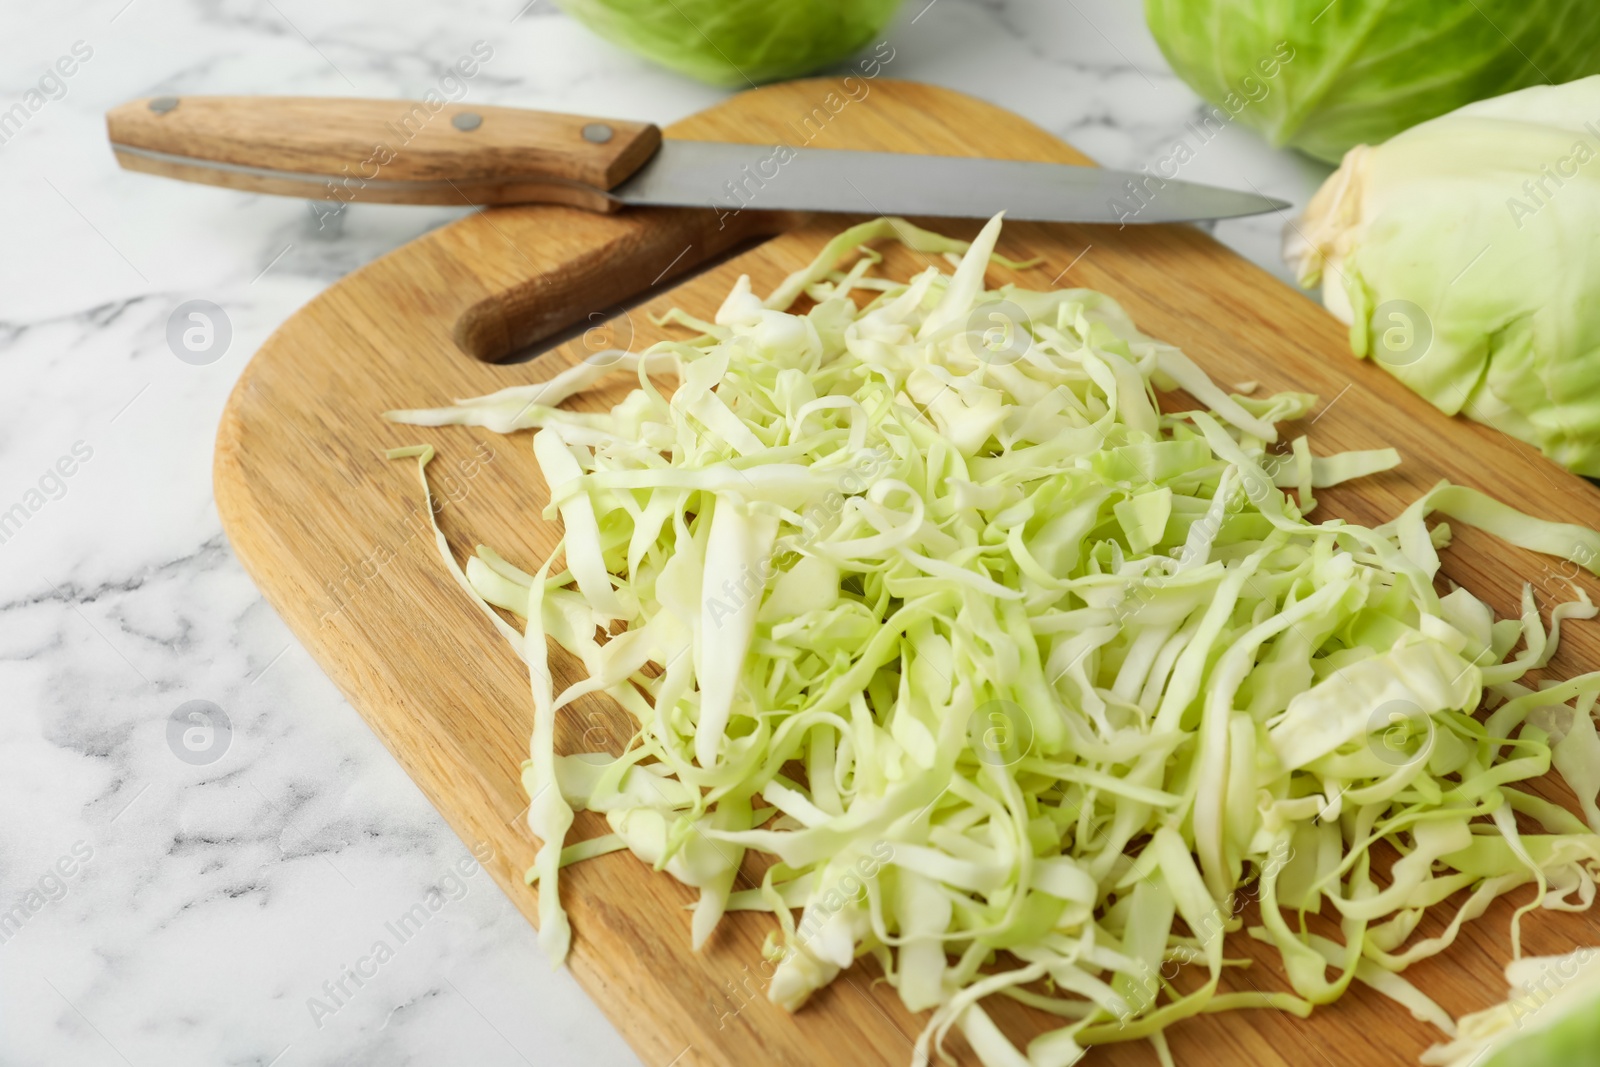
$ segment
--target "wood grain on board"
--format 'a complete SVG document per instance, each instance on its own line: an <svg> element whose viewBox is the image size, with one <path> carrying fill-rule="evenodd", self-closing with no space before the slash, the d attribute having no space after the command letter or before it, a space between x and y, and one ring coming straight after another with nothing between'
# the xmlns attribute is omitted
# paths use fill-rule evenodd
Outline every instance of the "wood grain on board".
<svg viewBox="0 0 1600 1067"><path fill-rule="evenodd" d="M340 281L283 324L247 366L221 420L215 464L215 496L234 549L272 604L465 842L493 847L492 874L532 922L537 896L522 880L535 852L518 775L532 724L528 680L519 660L442 569L422 514L413 463L385 461L385 449L425 441L439 448L431 473L446 504L441 521L459 559L484 542L531 571L548 552L558 531L538 517L547 496L524 434L509 439L471 428L418 429L380 420L383 409L426 406L538 379L612 342L639 348L666 335L648 316L675 305L708 317L741 272L767 291L852 219L644 209L604 217L560 205L486 210L426 235ZM1006 227L1000 250L1013 258L1043 257L1028 271L990 270L990 283L1094 287L1120 299L1145 331L1182 346L1221 382L1318 392L1324 399L1311 434L1317 452L1396 445L1406 460L1401 470L1322 494L1322 513L1379 523L1443 477L1480 488L1535 514L1600 527L1600 493L1492 428L1445 417L1373 366L1350 357L1344 329L1317 305L1194 229L1017 224ZM570 868L561 883L575 932L571 969L650 1067L907 1064L922 1023L863 965L848 972L793 1017L765 1001L761 944L773 920L753 914L731 916L702 953L689 950L691 892L621 852ZM1082 163L1079 153L1016 115L958 93L910 83L810 80L754 90L674 125L669 136ZM1270 1009L1196 1018L1170 1031L1180 1064L1406 1064L1439 1035L1395 1005L1357 986L1343 1001L1302 1021ZM1476 1009L1502 997L1511 905L1503 903L1466 931L1450 952L1407 973L1453 1013ZM1525 579L1559 591L1546 561L1463 529L1446 555L1445 574L1512 613ZM597 698L565 712L558 744L567 751L619 746L628 734L624 715ZM1595 916L1539 913L1524 922L1524 946L1537 954L1600 941ZM1229 954L1259 961L1229 977L1232 988L1288 989L1273 953L1235 936ZM1552 677L1600 665L1600 625L1572 625ZM768 235L771 239L618 316L628 298ZM995 1016L1019 1040L1048 1026L1050 1020L1001 1000ZM558 330L578 331L568 343L527 363L488 363ZM1095 1050L1089 1064L1154 1064L1151 1049L1138 1042ZM925 260L890 247L885 268L905 278ZM559 652L551 661L558 688L578 679L581 668ZM579 815L574 839L605 832L599 817ZM619 392L577 401L590 409L615 401ZM933 224L970 237L978 223ZM973 1059L957 1037L951 1048L964 1063Z"/></svg>

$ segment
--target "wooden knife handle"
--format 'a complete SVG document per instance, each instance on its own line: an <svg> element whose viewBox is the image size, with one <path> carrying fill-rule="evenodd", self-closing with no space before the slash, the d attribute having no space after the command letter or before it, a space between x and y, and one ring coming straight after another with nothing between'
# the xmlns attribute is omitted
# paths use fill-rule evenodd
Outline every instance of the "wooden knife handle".
<svg viewBox="0 0 1600 1067"><path fill-rule="evenodd" d="M655 125L529 110L458 103L325 98L192 96L154 98L129 102L107 113L108 133L120 164L127 169L237 189L345 203L482 204L558 202L608 213L621 204L605 194L635 172L657 150L662 136Z"/></svg>

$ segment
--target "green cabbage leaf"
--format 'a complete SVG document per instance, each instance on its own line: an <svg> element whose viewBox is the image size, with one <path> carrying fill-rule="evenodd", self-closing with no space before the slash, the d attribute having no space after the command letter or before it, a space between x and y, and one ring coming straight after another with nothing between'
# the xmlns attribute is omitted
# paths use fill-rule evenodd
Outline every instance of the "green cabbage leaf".
<svg viewBox="0 0 1600 1067"><path fill-rule="evenodd" d="M1285 256L1305 286L1321 283L1325 306L1349 325L1353 352L1373 360L1447 414L1464 414L1536 446L1553 460L1583 475L1600 476L1600 274L1600 75L1566 85L1537 87L1467 106L1401 134L1380 146L1355 148L1285 233Z"/></svg>
<svg viewBox="0 0 1600 1067"><path fill-rule="evenodd" d="M1415 125L1469 103L1527 87L1600 73L1600 21L1586 0L1284 0L1145 0L1146 19L1156 41L1178 75L1217 109L1199 123L1211 130L1236 120L1264 134L1275 145L1288 145L1332 163L1356 145L1379 143Z"/></svg>
<svg viewBox="0 0 1600 1067"><path fill-rule="evenodd" d="M735 88L805 75L847 58L868 43L888 23L902 0L558 0L562 9L602 37L670 69L715 86Z"/></svg>

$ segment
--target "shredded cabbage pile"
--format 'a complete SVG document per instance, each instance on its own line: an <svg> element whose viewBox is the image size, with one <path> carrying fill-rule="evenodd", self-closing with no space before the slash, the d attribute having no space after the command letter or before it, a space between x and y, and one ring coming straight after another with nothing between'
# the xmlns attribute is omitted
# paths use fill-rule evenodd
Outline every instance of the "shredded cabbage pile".
<svg viewBox="0 0 1600 1067"><path fill-rule="evenodd" d="M549 381L389 418L415 424L528 430L564 535L556 554L529 573L484 546L461 569L440 533L442 559L529 664L535 712L531 759L524 765L544 949L559 962L571 939L558 888L563 864L623 848L699 891L691 932L697 948L730 909L773 912L771 1000L793 1010L862 955L874 956L909 1010L933 1010L914 1054L924 1063L956 1026L988 1067L1069 1065L1091 1044L1147 1037L1170 1063L1164 1028L1194 1014L1268 1005L1302 1016L1363 981L1453 1035L1452 1020L1397 972L1445 948L1496 897L1533 882L1531 908L1587 908L1600 866L1600 742L1592 719L1600 673L1533 688L1522 679L1552 657L1562 620L1597 614L1581 589L1544 624L1530 587L1518 618L1500 620L1467 590L1435 591L1446 516L1594 570L1600 534L1522 515L1472 489L1442 483L1381 528L1308 519L1317 489L1396 465L1393 450L1315 456L1304 437L1282 446L1274 424L1310 413L1313 396L1226 394L1179 350L1142 334L1115 301L1095 291L985 288L1001 219L968 245L886 218L849 229L763 301L742 277L711 322L669 314L703 336L590 359ZM624 755L555 752L556 715L587 693L607 693L637 721ZM1259 896L1261 923L1247 932L1280 952L1293 992L1228 991L1224 942L1245 894ZM1058 1016L1060 1026L1017 1048L985 1011L1001 995ZM635 373L638 386L606 413L564 411L560 402L617 371ZM930 262L906 284L873 276L881 257L863 242L896 236ZM1520 787L1555 764L1583 801L1582 819ZM583 662L588 679L555 693L546 659L549 638ZM603 811L613 834L569 842L574 810ZM1425 912L1455 910L1441 937L1412 938ZM1182 388L1202 409L1163 412L1156 392ZM1339 940L1309 931L1315 913L1333 917ZM430 446L391 453L416 458L425 492Z"/></svg>

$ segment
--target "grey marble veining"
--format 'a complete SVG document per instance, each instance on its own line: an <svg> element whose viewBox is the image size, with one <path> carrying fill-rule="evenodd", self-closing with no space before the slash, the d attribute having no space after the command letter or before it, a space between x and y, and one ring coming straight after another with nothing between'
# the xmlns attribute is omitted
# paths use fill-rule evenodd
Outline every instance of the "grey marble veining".
<svg viewBox="0 0 1600 1067"><path fill-rule="evenodd" d="M62 56L91 53L0 147L0 513L21 505L23 516L0 534L0 1035L0 1065L635 1064L636 1057L565 972L551 972L528 926L261 599L227 548L210 493L211 448L217 417L236 375L269 331L335 278L460 213L449 209L356 206L321 228L304 204L120 173L105 143L102 112L133 96L206 92L418 96L478 40L493 47L467 99L670 122L722 97L599 41L541 0L358 0L67 0L9 8L0 21L0 112L21 99ZM1128 0L910 0L886 35L896 52L884 75L945 84L1014 108L1109 165L1136 168L1164 155L1203 106L1168 70ZM1302 203L1326 169L1270 148L1231 125L1182 167L1181 178L1249 188ZM194 299L223 308L233 334L225 354L201 366L177 360L166 339L173 309ZM1221 223L1219 237L1274 272L1280 218ZM185 735L169 718L192 700L221 710L229 731ZM442 902L402 944L385 925L428 899ZM372 976L332 998L342 975L361 961Z"/></svg>

